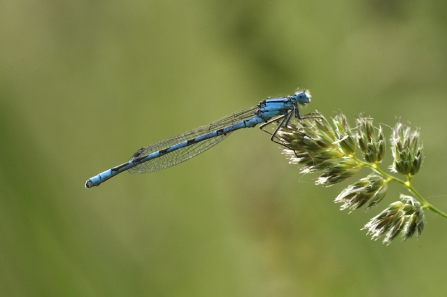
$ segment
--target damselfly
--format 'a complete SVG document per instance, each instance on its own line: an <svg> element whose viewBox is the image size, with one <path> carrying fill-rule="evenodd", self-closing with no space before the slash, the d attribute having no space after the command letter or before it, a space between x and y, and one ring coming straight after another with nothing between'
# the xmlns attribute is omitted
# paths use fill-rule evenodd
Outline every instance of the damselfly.
<svg viewBox="0 0 447 297"><path fill-rule="evenodd" d="M85 184L86 189L97 186L114 176L126 170L132 173L143 173L157 171L178 164L191 158L203 152L221 141L233 131L243 128L249 128L261 124L260 128L271 135L271 140L276 142L275 138L276 134L281 127L288 126L289 122L293 117L301 119L298 104L305 105L310 102L311 96L309 91L305 90L286 97L268 98L262 101L257 105L234 113L211 123L170 138L160 141L148 146L140 148L127 162L107 170L87 180ZM273 133L271 133L263 129L267 125L275 121L280 123Z"/></svg>

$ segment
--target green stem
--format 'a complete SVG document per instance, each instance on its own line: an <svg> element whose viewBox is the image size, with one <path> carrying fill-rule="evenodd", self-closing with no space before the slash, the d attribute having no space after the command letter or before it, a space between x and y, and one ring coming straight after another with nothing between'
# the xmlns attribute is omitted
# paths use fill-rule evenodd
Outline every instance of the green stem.
<svg viewBox="0 0 447 297"><path fill-rule="evenodd" d="M390 175L378 167L377 163L368 163L358 159L355 155L349 156L356 161L363 167L368 167L380 174L386 178L388 182L393 181L401 184L407 188L411 193L415 195L417 199L421 202L424 209L429 209L432 211L445 218L447 218L447 214L443 212L431 204L421 196L417 190L413 186L411 183L411 176L408 176L408 180L404 181L391 175Z"/></svg>
<svg viewBox="0 0 447 297"><path fill-rule="evenodd" d="M446 214L434 206L432 205L423 198L411 184L410 183L407 187L423 204L423 208L425 209L429 209L441 216L445 218L447 218L447 214Z"/></svg>

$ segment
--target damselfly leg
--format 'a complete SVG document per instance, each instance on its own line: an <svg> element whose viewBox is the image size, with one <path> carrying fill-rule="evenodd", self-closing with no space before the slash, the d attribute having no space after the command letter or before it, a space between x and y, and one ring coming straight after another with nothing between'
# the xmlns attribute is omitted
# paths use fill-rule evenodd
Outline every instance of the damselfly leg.
<svg viewBox="0 0 447 297"><path fill-rule="evenodd" d="M294 110L290 110L287 114L277 117L266 122L260 125L260 129L265 132L271 135L270 140L273 142L278 144L291 150L293 150L293 148L289 147L289 146L282 142L277 140L278 138L276 137L278 132L281 128L288 128L290 129L289 123L292 118L294 114ZM299 118L297 118L297 122L298 121L315 118L316 119L321 118L319 113L317 112L315 113L311 113L304 115L303 115ZM273 133L267 130L265 128L274 123L278 124L276 128L274 129Z"/></svg>

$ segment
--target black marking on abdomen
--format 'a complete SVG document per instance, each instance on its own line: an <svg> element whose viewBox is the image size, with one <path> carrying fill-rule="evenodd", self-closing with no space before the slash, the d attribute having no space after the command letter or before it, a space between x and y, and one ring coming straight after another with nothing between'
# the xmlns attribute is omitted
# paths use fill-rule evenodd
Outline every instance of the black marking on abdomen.
<svg viewBox="0 0 447 297"><path fill-rule="evenodd" d="M125 164L122 164L112 168L111 169L112 172L118 171L122 168L128 165L128 163L123 163Z"/></svg>
<svg viewBox="0 0 447 297"><path fill-rule="evenodd" d="M216 130L216 136L218 136L224 134L225 136L226 132L225 134L224 129L218 129L220 130Z"/></svg>
<svg viewBox="0 0 447 297"><path fill-rule="evenodd" d="M169 152L168 151L169 148L167 148L159 151L159 156L161 156Z"/></svg>
<svg viewBox="0 0 447 297"><path fill-rule="evenodd" d="M195 143L196 143L196 138L192 139L191 139L187 141L187 145L191 145Z"/></svg>

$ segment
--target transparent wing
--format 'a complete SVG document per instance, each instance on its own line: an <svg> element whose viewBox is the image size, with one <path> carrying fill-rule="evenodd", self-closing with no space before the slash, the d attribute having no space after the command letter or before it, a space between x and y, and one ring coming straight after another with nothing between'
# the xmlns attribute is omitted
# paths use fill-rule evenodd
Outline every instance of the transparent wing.
<svg viewBox="0 0 447 297"><path fill-rule="evenodd" d="M166 149L181 142L194 139L202 135L230 126L242 121L254 117L258 109L258 106L254 106L249 108L239 111L211 123L170 138L160 141L148 146L140 148L131 158L130 160L132 160L146 156L154 152ZM194 143L188 146L179 149L148 161L129 169L128 171L133 174L138 173L145 173L160 170L183 162L205 151L218 143L228 136L230 133L223 135L219 135L203 141Z"/></svg>

